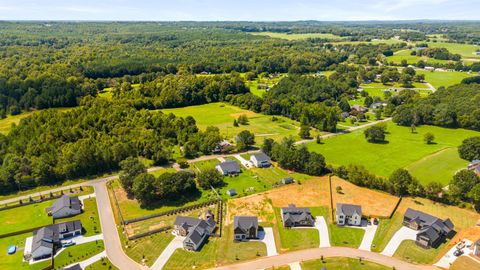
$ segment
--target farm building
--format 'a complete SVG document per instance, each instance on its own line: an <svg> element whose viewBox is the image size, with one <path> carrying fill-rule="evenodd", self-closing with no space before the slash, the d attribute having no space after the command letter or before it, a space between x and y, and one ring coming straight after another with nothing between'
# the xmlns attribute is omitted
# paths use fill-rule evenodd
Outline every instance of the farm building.
<svg viewBox="0 0 480 270"><path fill-rule="evenodd" d="M46 258L51 256L54 254L56 246L60 245L60 240L78 235L81 235L82 229L82 225L80 220L75 220L51 225L41 228L33 232L33 236L31 250L31 257L35 260Z"/></svg>
<svg viewBox="0 0 480 270"><path fill-rule="evenodd" d="M357 205L345 204L337 203L336 208L336 217L337 225L338 225L344 226L342 225L360 226L361 224L362 212L361 206Z"/></svg>
<svg viewBox="0 0 480 270"><path fill-rule="evenodd" d="M63 196L53 203L52 207L46 209L47 213L55 218L61 218L73 216L81 213L82 211L82 204L78 197L77 196L73 197L70 197L66 195L63 195Z"/></svg>
<svg viewBox="0 0 480 270"><path fill-rule="evenodd" d="M314 226L314 221L313 217L309 208L297 208L294 204L290 204L287 208L282 208L281 211L282 221L284 225L284 227L310 227Z"/></svg>
<svg viewBox="0 0 480 270"><path fill-rule="evenodd" d="M403 225L410 228L418 231L416 239L416 244L421 247L426 248L436 247L447 237L451 235L454 231L454 226L450 219L443 220L420 211L415 210L408 208L404 216Z"/></svg>
<svg viewBox="0 0 480 270"><path fill-rule="evenodd" d="M235 216L234 219L234 239L239 241L249 239L254 239L258 238L258 218L254 216Z"/></svg>
<svg viewBox="0 0 480 270"><path fill-rule="evenodd" d="M234 189L231 189L227 190L227 195L232 196L233 196L237 195L237 191Z"/></svg>
<svg viewBox="0 0 480 270"><path fill-rule="evenodd" d="M270 157L263 153L255 153L257 154L253 154L250 156L250 160L254 165L255 167L259 168L263 168L270 167L271 165L271 161Z"/></svg>
<svg viewBox="0 0 480 270"><path fill-rule="evenodd" d="M284 177L286 178L282 178L282 184L290 184L294 183L294 178L292 177Z"/></svg>
<svg viewBox="0 0 480 270"><path fill-rule="evenodd" d="M237 175L242 172L241 171L239 164L235 161L230 159L227 159L226 161L219 164L215 167L219 172L225 176L230 175Z"/></svg>

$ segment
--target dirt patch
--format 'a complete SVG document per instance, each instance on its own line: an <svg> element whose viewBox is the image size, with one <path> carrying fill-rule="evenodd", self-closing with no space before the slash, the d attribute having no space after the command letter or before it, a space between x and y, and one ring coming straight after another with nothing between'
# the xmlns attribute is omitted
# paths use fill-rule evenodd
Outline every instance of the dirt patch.
<svg viewBox="0 0 480 270"><path fill-rule="evenodd" d="M369 189L357 186L351 183L337 177L332 177L333 204L335 208L337 203L357 204L362 206L362 213L367 216L384 217L389 217L398 202L399 198L390 194ZM341 192L337 194L336 189L337 185L341 187Z"/></svg>
<svg viewBox="0 0 480 270"><path fill-rule="evenodd" d="M274 211L270 201L266 194L255 194L253 195L229 201L226 219L226 224L228 225L233 223L234 216L257 216L260 222L267 222L274 223Z"/></svg>

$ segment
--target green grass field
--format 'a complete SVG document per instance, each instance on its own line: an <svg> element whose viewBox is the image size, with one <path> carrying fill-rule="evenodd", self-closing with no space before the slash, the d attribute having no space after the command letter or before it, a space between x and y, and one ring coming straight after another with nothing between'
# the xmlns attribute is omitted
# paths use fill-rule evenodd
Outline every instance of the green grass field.
<svg viewBox="0 0 480 270"><path fill-rule="evenodd" d="M86 267L85 270L119 270L107 259L109 258L102 258L101 260L94 263Z"/></svg>
<svg viewBox="0 0 480 270"><path fill-rule="evenodd" d="M323 140L323 144L318 144L311 142L307 144L308 149L321 153L325 156L327 163L337 166L353 164L365 166L367 170L380 176L388 177L395 169L407 167L415 163L413 171L421 183L425 184L431 181L438 181L447 186L449 179L454 175L451 173L457 169L462 169L454 166L441 166L436 174L442 176L441 180L429 177L426 172L431 169L425 166L432 163L428 159L424 160L427 156L434 155L441 150L448 148L456 148L466 138L475 136L479 136L479 132L469 130L457 129L450 129L432 126L421 126L417 128L417 133L412 134L409 127L402 127L390 122L387 125L388 134L385 136L388 143L380 144L376 144L367 142L364 137L363 130L359 130L346 134ZM455 159L450 156L455 152L445 152L445 154L435 156L436 162L440 162L444 163ZM423 142L423 135L429 131L435 135L435 144L428 145ZM423 167L421 163L425 163Z"/></svg>
<svg viewBox="0 0 480 270"><path fill-rule="evenodd" d="M422 70L417 70L417 74L425 74L425 80L433 85L437 89L442 86L447 87L448 87L452 85L458 84L465 78L469 77L474 76L473 74L469 74L465 72L434 72Z"/></svg>
<svg viewBox="0 0 480 270"><path fill-rule="evenodd" d="M320 269L324 267L329 270L388 270L393 268L371 262L362 260L349 258L339 257L334 257L332 258L324 258L323 263L320 259L318 260L314 260L306 261L301 263L302 270L316 270Z"/></svg>
<svg viewBox="0 0 480 270"><path fill-rule="evenodd" d="M259 84L263 85L267 85L270 87L272 87L277 83L284 77L287 75L282 73L281 75L275 78L263 77L256 78L256 79L252 81L248 81L248 80L245 82L248 87L253 94L259 96L259 97L263 97L263 95L268 91L265 89L258 89ZM242 73L242 75L244 74L246 73Z"/></svg>
<svg viewBox="0 0 480 270"><path fill-rule="evenodd" d="M340 227L334 224L329 224L329 229L330 239L332 246L342 246L355 248L359 247L363 238L365 231L361 229L344 227Z"/></svg>
<svg viewBox="0 0 480 270"><path fill-rule="evenodd" d="M475 55L473 54L476 50L480 49L478 48L480 47L469 44L448 43L444 42L428 42L429 47L434 48L445 48L450 52L455 54L459 54L464 58L480 58L480 56Z"/></svg>
<svg viewBox="0 0 480 270"><path fill-rule="evenodd" d="M85 260L103 251L104 249L104 245L103 241L95 241L79 245L75 245L67 248L55 257L54 263L56 269L67 266L71 264Z"/></svg>
<svg viewBox="0 0 480 270"><path fill-rule="evenodd" d="M417 64L420 60L422 60L428 64L445 64L452 61L446 60L442 60L431 58L424 56L411 55L412 50L401 50L396 53L392 56L388 56L386 60L390 63L393 63L397 65L401 64L401 60L406 60L408 64L413 64L413 65Z"/></svg>
<svg viewBox="0 0 480 270"><path fill-rule="evenodd" d="M141 263L143 258L150 267L160 255L168 244L169 244L174 237L171 233L171 231L167 231L165 232L159 233L137 239L136 240L128 241L128 247L124 247L125 253L131 258L135 261ZM120 233L120 235L124 235Z"/></svg>
<svg viewBox="0 0 480 270"><path fill-rule="evenodd" d="M431 264L435 262L438 255L442 248L446 243L441 244L440 247L436 248L425 249L417 246L413 240L407 240L402 242L396 251L394 256L402 260L410 262L416 264Z"/></svg>
<svg viewBox="0 0 480 270"><path fill-rule="evenodd" d="M328 33L316 33L294 34L284 33L268 32L253 32L249 34L255 35L266 36L273 38L277 38L289 40L303 40L309 38L318 38L330 40L340 40L344 39L340 36Z"/></svg>
<svg viewBox="0 0 480 270"><path fill-rule="evenodd" d="M223 103L211 103L203 105L186 107L182 108L168 109L161 110L165 113L172 113L180 117L193 116L195 119L199 128L203 130L210 126L215 126L219 128L221 133L229 139L233 141L234 137L242 130L248 130L254 133L256 137L256 143L261 144L265 138L272 138L276 140L289 136L293 136L298 139L299 123L284 117L276 116L277 121L272 121L272 116L260 114ZM233 121L244 113L249 119L249 124L236 127L233 126ZM319 132L311 130L314 137Z"/></svg>
<svg viewBox="0 0 480 270"><path fill-rule="evenodd" d="M0 227L0 235L3 234L34 228L47 225L52 224L52 217L49 217L46 212L45 209L52 206L51 205L55 201L52 200L25 206L24 206L2 211L0 211L0 224L2 224Z"/></svg>

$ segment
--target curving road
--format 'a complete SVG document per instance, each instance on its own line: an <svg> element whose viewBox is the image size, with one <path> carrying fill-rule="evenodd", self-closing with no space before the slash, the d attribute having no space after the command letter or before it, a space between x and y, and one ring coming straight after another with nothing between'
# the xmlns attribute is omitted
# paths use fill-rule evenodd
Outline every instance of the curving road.
<svg viewBox="0 0 480 270"><path fill-rule="evenodd" d="M319 248L296 251L274 256L261 258L241 263L214 268L216 270L228 270L259 269L266 269L274 266L276 267L298 262L302 261L318 259L322 256L325 258L332 257L343 257L358 258L360 257L365 260L392 267L398 270L438 270L439 268L432 266L421 266L408 263L395 258L382 255L378 253L343 247L331 247L327 248Z"/></svg>
<svg viewBox="0 0 480 270"><path fill-rule="evenodd" d="M122 248L122 244L117 229L117 225L116 225L105 181L94 183L93 185L96 195L97 206L101 225L104 237L104 240L107 256L114 266L120 269L137 270L148 269L148 267L141 266L125 254Z"/></svg>

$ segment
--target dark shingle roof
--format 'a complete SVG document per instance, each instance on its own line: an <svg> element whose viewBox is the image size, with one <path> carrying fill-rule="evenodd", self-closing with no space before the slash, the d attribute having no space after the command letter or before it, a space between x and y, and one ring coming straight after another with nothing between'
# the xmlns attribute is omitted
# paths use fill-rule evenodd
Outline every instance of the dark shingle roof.
<svg viewBox="0 0 480 270"><path fill-rule="evenodd" d="M231 173L236 173L241 172L240 166L239 165L236 161L229 159L226 160L226 161L219 164L218 165L224 172Z"/></svg>
<svg viewBox="0 0 480 270"><path fill-rule="evenodd" d="M76 210L81 210L82 208L82 204L78 197L76 196L72 197L66 196L68 195L63 195L63 196L53 203L51 208L48 209L53 213L54 213L66 207L69 208Z"/></svg>
<svg viewBox="0 0 480 270"><path fill-rule="evenodd" d="M284 216L284 221L285 221L289 220L293 222L297 222L302 221L308 219L312 219L311 214L310 208L297 208L294 204L290 204L287 208L282 208L283 218Z"/></svg>
<svg viewBox="0 0 480 270"><path fill-rule="evenodd" d="M420 211L415 210L410 208L408 208L405 214L405 218L409 219L411 223L413 221L422 226L422 230L418 233L420 234L427 235L432 241L436 241L440 237L443 235L447 235L454 230L454 225L451 220L447 218L447 219L443 220ZM435 233L432 232L434 229Z"/></svg>
<svg viewBox="0 0 480 270"><path fill-rule="evenodd" d="M260 162L263 161L271 161L270 157L263 153L256 153L251 155L252 156L254 156L256 160Z"/></svg>
<svg viewBox="0 0 480 270"><path fill-rule="evenodd" d="M66 233L76 231L82 229L81 220L73 220L75 221L70 221L51 225L41 228L33 232L32 247L31 252L42 246L45 247L53 248L53 243L59 243L60 233Z"/></svg>
<svg viewBox="0 0 480 270"><path fill-rule="evenodd" d="M238 228L245 232L251 228L253 227L258 228L258 218L254 216L235 216L234 219L234 229L236 229Z"/></svg>
<svg viewBox="0 0 480 270"><path fill-rule="evenodd" d="M355 213L362 215L361 205L360 207L359 205L345 204L337 203L336 208L337 213L341 213L348 216L352 216Z"/></svg>

